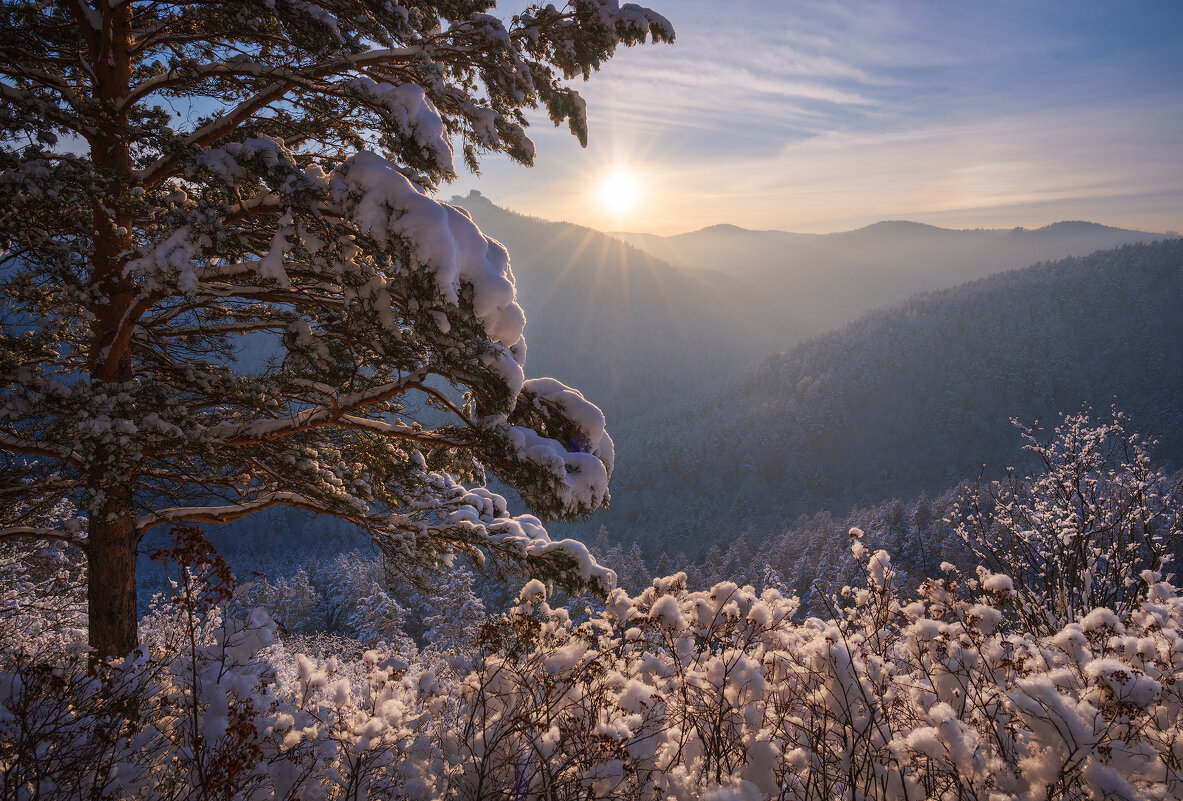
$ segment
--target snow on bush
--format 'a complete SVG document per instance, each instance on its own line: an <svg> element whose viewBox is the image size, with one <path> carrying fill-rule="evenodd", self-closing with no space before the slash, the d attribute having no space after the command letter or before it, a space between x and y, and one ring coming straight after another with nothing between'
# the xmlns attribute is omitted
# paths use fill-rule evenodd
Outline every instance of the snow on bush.
<svg viewBox="0 0 1183 801"><path fill-rule="evenodd" d="M83 608L56 584L68 572L60 554L2 553L4 608L11 613L0 674L0 768L5 798L252 798L563 799L1098 798L1171 799L1183 795L1183 600L1176 587L1145 570L1140 601L1122 613L1099 607L1050 635L1031 631L1010 609L1013 583L984 569L969 579L952 570L924 583L915 598L899 597L889 556L852 538L852 551L866 580L833 596L831 618L800 618L797 598L727 582L691 593L682 574L657 579L637 596L614 590L600 611L581 621L548 603L545 584L531 580L508 615L488 619L471 640L417 650L407 639L370 649L339 637L283 639L267 612L243 609L222 565L193 530L181 530L177 546L163 556L177 562L171 598L158 597L142 624L143 647L129 657L87 673ZM52 627L42 621L43 598L59 598Z"/></svg>
<svg viewBox="0 0 1183 801"><path fill-rule="evenodd" d="M1021 471L1011 468L1004 479L980 484L968 492L951 517L957 533L979 560L1000 576L996 590L1013 593L1013 610L1031 630L1049 634L1101 607L1124 615L1143 598L1150 584L1137 578L1145 570L1171 575L1177 554L1183 553L1183 520L1177 503L1172 503L1169 474L1153 466L1148 447L1154 443L1128 430L1128 417L1114 409L1109 420L1093 423L1087 409L1064 417L1046 443L1034 427L1020 427L1031 464Z"/></svg>

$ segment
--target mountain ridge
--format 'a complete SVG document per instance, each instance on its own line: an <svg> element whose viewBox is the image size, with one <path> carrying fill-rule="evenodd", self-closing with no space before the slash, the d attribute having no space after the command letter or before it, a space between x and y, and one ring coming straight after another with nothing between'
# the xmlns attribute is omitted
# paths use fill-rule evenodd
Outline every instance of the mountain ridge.
<svg viewBox="0 0 1183 801"><path fill-rule="evenodd" d="M744 355L753 341L770 351L781 338L781 329L761 331L760 321L771 309L754 316L742 313L751 305L728 290L728 277L714 271L680 269L617 239L587 227L529 217L500 207L477 193L451 199L466 211L484 232L506 246L517 283L518 301L527 315L528 375L551 375L583 391L609 415L633 416L668 397L680 395L724 372L734 371L752 360Z"/></svg>
<svg viewBox="0 0 1183 801"><path fill-rule="evenodd" d="M667 240L714 232L727 233L780 234L798 237L835 237L872 230L880 230L895 227L909 227L919 230L931 230L955 233L982 232L1012 233L1017 232L1038 233L1073 228L1079 230L1101 230L1128 233L1155 239L1174 238L1171 234L1124 228L1086 220L1061 220L1033 228L1023 226L994 228L977 227L971 228L950 228L901 218L880 220L857 228L823 233L811 232L796 232L783 229L762 229L748 228L730 223L716 223L681 233L665 235L639 231L605 231L608 235L621 238L642 237ZM453 202L465 199L455 195ZM487 202L492 203L488 199L478 195Z"/></svg>
<svg viewBox="0 0 1183 801"><path fill-rule="evenodd" d="M885 220L852 231L824 234L749 231L739 228L705 229L672 237L622 236L622 240L681 269L723 272L748 295L779 298L781 315L793 320L796 337L812 336L834 328L867 311L905 299L919 292L941 289L1000 272L1023 268L1038 262L1088 254L1126 244L1163 239L1167 236L1079 221L1062 221L1037 229L947 229L904 220Z"/></svg>

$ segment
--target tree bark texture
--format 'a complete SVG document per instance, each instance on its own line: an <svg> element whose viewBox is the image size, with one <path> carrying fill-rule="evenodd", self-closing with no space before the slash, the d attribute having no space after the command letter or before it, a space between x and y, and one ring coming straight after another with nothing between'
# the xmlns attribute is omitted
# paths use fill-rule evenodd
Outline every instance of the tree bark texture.
<svg viewBox="0 0 1183 801"><path fill-rule="evenodd" d="M130 3L113 9L101 3L102 30L88 40L100 132L89 140L92 158L106 189L92 204L94 236L89 279L96 298L89 359L91 381L121 383L134 379L130 346L115 339L133 303L136 289L124 270L133 243L129 232L132 227L128 204L133 174L127 114L119 104L130 92L131 72L132 20ZM95 449L88 490L92 499L88 533L88 587L89 643L97 660L126 656L137 646L136 554L139 537L133 503L134 477L125 467L126 460L109 445Z"/></svg>

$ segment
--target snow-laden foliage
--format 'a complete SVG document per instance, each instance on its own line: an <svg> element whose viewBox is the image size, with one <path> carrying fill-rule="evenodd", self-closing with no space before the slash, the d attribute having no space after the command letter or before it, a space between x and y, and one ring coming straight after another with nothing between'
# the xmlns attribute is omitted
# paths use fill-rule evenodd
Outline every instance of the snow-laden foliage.
<svg viewBox="0 0 1183 801"><path fill-rule="evenodd" d="M482 234L465 212L434 199L431 192L456 176L455 147L474 170L482 153L501 152L528 165L534 157L524 111L541 106L585 141L587 125L583 100L564 80L592 73L621 46L674 39L669 22L647 8L605 0L529 7L508 21L491 14L491 0L400 3L387 0L245 0L219 3L101 2L44 3L18 0L0 10L0 455L3 461L0 538L60 538L84 548L90 562L91 640L103 657L122 656L135 647L134 549L146 530L180 521L224 523L282 504L363 525L396 560L447 562L456 551L523 560L548 579L607 588L612 580L576 541L554 543L534 516L512 517L502 499L482 489L487 468L514 486L535 513L560 519L586 515L606 503L614 453L601 416L579 393L554 381L525 381L524 318L505 248ZM72 527L51 525L46 515L64 498L82 510Z"/></svg>
<svg viewBox="0 0 1183 801"><path fill-rule="evenodd" d="M1146 442L1138 434L1127 431L1126 416L1114 410L1110 420L1095 425L1086 411L1064 417L1047 443L1032 426L1021 430L1034 466L1028 474L1011 469L1005 479L971 489L953 515L957 532L974 554L993 570L1005 572L1015 578L1016 609L1032 630L1050 633L1101 606L1122 614L1132 608L1149 589L1140 577L1145 570L1172 577L1176 555L1183 551L1183 510L1171 493L1168 475L1152 466Z"/></svg>
<svg viewBox="0 0 1183 801"><path fill-rule="evenodd" d="M424 628L423 636L429 650L454 658L466 658L476 638L477 633L486 620L486 607L474 590L474 575L467 570L461 569L450 573L446 580L431 588L430 592L418 594L411 599L412 607L420 609Z"/></svg>
<svg viewBox="0 0 1183 801"><path fill-rule="evenodd" d="M48 660L72 648L80 638L85 639L85 618L86 598L83 590L85 566L80 553L57 542L43 543L13 543L0 546L0 614L4 621L0 630L0 659L5 663L13 658L18 650L44 656Z"/></svg>
<svg viewBox="0 0 1183 801"><path fill-rule="evenodd" d="M473 746L466 787L528 787L529 797L659 797L682 798L1172 798L1183 789L1179 774L1183 713L1176 677L1183 666L1180 635L1183 605L1176 588L1147 573L1147 601L1126 617L1098 609L1089 620L1044 637L1002 624L1011 598L1007 577L986 573L967 581L954 574L929 581L913 600L897 595L889 555L866 550L856 529L852 549L866 576L861 587L844 589L836 618L794 620L797 599L724 582L707 591L687 592L681 575L659 580L637 598L616 590L602 615L580 624L525 592L522 609L504 625L508 634L467 682L480 717L467 736Z"/></svg>
<svg viewBox="0 0 1183 801"><path fill-rule="evenodd" d="M685 570L692 590L726 580L763 587L765 565L775 569L809 614L824 614L832 589L851 582L855 570L845 553L845 532L854 526L874 533L875 547L890 551L900 587L911 593L945 561L969 571L983 561L991 567L1028 577L1018 583L1038 618L1054 614L1061 591L1047 585L1053 575L1068 577L1091 560L1093 594L1084 604L1114 606L1140 592L1139 572L1149 567L1170 576L1183 556L1179 511L1183 506L1183 474L1171 460L1172 450L1133 431L1129 417L1117 411L1098 420L1087 410L1064 416L1060 426L1021 426L1014 439L1027 445L1027 458L1016 458L1014 468L990 469L973 481L964 481L939 494L889 500L836 515L826 511L781 522L771 529L750 528L701 550L696 558L670 550L662 553L660 544L645 541L644 557L659 575ZM604 528L591 548L601 562L614 566L620 582L637 573L619 545L611 548ZM1043 539L1048 557L1026 552L1017 535ZM1064 588L1063 599L1078 599L1085 591L1086 576L1078 585ZM1044 557L1057 560L1046 569L1038 561ZM1004 477L998 481L985 480L991 475ZM1006 494L1002 508L995 502ZM1059 530L1058 540L1047 534Z"/></svg>
<svg viewBox="0 0 1183 801"><path fill-rule="evenodd" d="M266 609L286 639L342 638L361 645L381 643L404 651L412 648L411 640L441 652L455 652L467 646L486 617L485 605L474 589L475 575L464 566L408 577L393 570L388 560L351 551L329 560L310 560L285 577L269 578L261 575L240 588L237 604L240 608L260 607Z"/></svg>
<svg viewBox="0 0 1183 801"><path fill-rule="evenodd" d="M684 573L656 579L637 596L615 589L600 611L581 621L548 604L545 584L529 581L509 614L488 620L461 659L449 649L417 652L390 648L305 650L277 635L274 622L263 610L237 612L223 566L190 529L165 556L178 562L171 599L158 598L142 625L143 645L133 656L107 667L103 681L87 677L82 629L30 651L28 638L9 642L0 675L0 777L6 798L637 799L1172 799L1183 793L1183 603L1178 587L1145 570L1139 599L1121 611L1099 607L1051 633L1033 632L1013 610L1016 581L983 567L967 577L950 565L913 595L900 594L889 554L868 548L855 528L849 543L862 580L834 595L831 616L801 618L796 597L724 581L702 592L686 590Z"/></svg>
<svg viewBox="0 0 1183 801"><path fill-rule="evenodd" d="M407 627L407 610L390 591L382 560L364 558L357 552L349 552L323 563L314 563L299 569L290 577L258 581L245 593L247 602L267 609L285 634L295 636L313 636L324 633L345 637L364 643L384 642L396 647L405 643Z"/></svg>

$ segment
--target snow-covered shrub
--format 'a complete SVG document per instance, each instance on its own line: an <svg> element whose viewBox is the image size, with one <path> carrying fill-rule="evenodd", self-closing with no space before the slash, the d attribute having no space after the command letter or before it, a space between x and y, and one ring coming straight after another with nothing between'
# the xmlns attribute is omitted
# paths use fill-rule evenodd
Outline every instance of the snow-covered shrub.
<svg viewBox="0 0 1183 801"><path fill-rule="evenodd" d="M0 615L4 620L0 632L0 665L22 653L28 656L39 656L47 661L65 658L66 654L75 654L85 645L86 599L84 590L85 562L77 549L52 541L26 543L18 542L0 543Z"/></svg>
<svg viewBox="0 0 1183 801"><path fill-rule="evenodd" d="M1126 615L1145 597L1149 586L1138 578L1147 569L1170 576L1175 558L1183 551L1183 507L1167 473L1152 466L1144 438L1126 430L1127 419L1115 409L1110 420L1094 424L1086 411L1064 417L1050 442L1042 442L1034 427L1020 428L1034 463L1028 474L1009 469L1006 479L971 489L952 517L958 534L985 566L1014 578L1014 609L1028 629L1049 635L1100 606Z"/></svg>
<svg viewBox="0 0 1183 801"><path fill-rule="evenodd" d="M276 619L285 634L308 637L327 634L350 638L362 643L388 642L398 647L411 647L406 635L406 609L392 593L382 557L365 557L357 550L338 555L328 562L309 562L295 571L290 577L271 580L263 576L249 587L246 597L249 604L266 608Z"/></svg>
<svg viewBox="0 0 1183 801"><path fill-rule="evenodd" d="M471 570L457 563L438 571L419 570L412 576L391 569L381 553L368 556L353 550L326 561L309 560L286 577L272 578L261 576L244 588L235 604L241 614L256 606L266 609L289 644L298 638L300 648L317 653L360 654L381 642L406 655L413 652L417 643L443 655L468 649L486 616L485 605L474 589L475 577Z"/></svg>
<svg viewBox="0 0 1183 801"><path fill-rule="evenodd" d="M1177 677L1183 674L1183 601L1176 588L1152 572L1143 573L1143 600L1123 616L1102 607L1048 636L1001 626L1016 593L1010 577L983 569L967 580L948 564L945 576L927 581L914 599L899 596L889 554L867 550L855 529L851 546L865 581L836 595L833 617L794 621L797 599L724 582L702 592L688 592L682 575L657 580L637 597L614 591L601 614L575 625L565 610L548 607L541 585L527 586L514 614L485 628L483 658L464 684L460 728L440 745L452 776L449 795L464 798L996 798L1175 798L1182 792L1183 708Z"/></svg>
<svg viewBox="0 0 1183 801"><path fill-rule="evenodd" d="M0 798L234 799L260 798L356 798L375 788L382 797L406 783L414 763L405 733L430 713L417 669L391 648L370 649L353 660L308 656L273 640L276 625L259 608L234 617L225 613L235 608L230 573L196 528L177 528L174 548L156 555L174 564L171 597L158 596L140 626L142 646L124 660L107 662L88 672L84 619L75 618L76 641L56 651L7 647L0 671ZM34 642L25 631L19 640Z"/></svg>
<svg viewBox="0 0 1183 801"><path fill-rule="evenodd" d="M888 552L870 549L856 528L849 545L861 579L832 596L830 615L801 619L799 602L772 585L761 591L727 582L691 592L682 574L656 579L637 596L618 588L584 620L548 603L544 584L529 581L509 614L486 619L474 641L436 642L421 651L384 646L363 649L356 640L278 637L268 615L239 609L216 559L190 531L177 543L173 598L159 598L141 624L142 648L88 676L82 635L56 659L6 642L0 682L0 798L227 799L767 799L1175 799L1183 793L1183 596L1159 573L1143 570L1138 600L1125 610L1097 607L1049 633L1028 629L1013 614L1018 582L985 566L968 575L947 563L915 593L903 593Z"/></svg>

